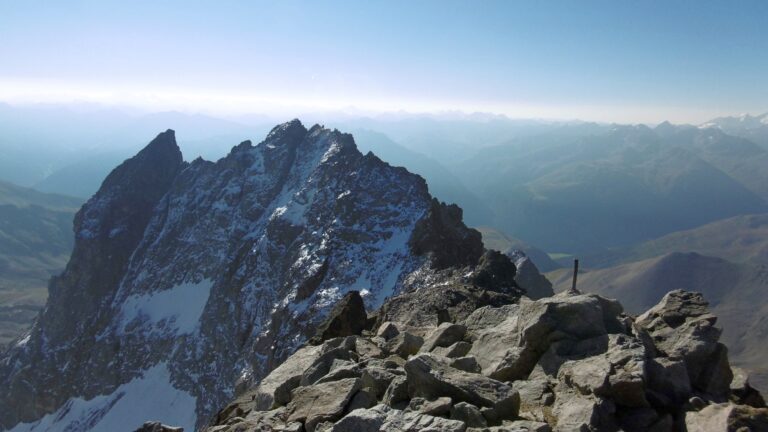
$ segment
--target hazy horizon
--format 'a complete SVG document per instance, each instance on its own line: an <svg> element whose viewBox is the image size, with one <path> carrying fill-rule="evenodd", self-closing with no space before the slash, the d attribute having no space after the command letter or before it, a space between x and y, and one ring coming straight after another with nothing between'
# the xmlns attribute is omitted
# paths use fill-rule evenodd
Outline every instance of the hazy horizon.
<svg viewBox="0 0 768 432"><path fill-rule="evenodd" d="M66 4L0 3L0 36L11 42L0 47L0 101L11 103L95 103L153 111L176 111L224 116L264 113L286 118L301 112L356 111L366 113L462 111L502 114L511 118L636 123L701 123L717 116L767 112L768 30L763 22L768 10L766 2L615 2L593 1L587 3L555 2L529 4L514 2L436 2L363 4L338 1L320 4L305 2L221 2L215 8L175 1L125 5L115 2L74 1Z"/></svg>

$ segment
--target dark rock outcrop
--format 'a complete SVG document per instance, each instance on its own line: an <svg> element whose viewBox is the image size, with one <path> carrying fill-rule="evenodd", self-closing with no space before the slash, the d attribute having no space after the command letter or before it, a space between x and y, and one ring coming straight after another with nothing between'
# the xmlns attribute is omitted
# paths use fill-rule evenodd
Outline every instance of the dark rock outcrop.
<svg viewBox="0 0 768 432"><path fill-rule="evenodd" d="M318 328L316 335L311 339L310 343L318 344L326 340L345 336L360 335L366 326L367 316L364 303L359 291L350 291L338 302L330 312L325 320Z"/></svg>

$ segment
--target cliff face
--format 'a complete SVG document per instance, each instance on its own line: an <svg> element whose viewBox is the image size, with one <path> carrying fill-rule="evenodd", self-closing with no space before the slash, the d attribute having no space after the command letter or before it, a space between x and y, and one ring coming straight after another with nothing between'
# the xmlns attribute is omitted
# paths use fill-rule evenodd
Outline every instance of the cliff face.
<svg viewBox="0 0 768 432"><path fill-rule="evenodd" d="M428 280L478 264L483 249L479 234L463 226L460 210L433 201L422 178L386 164L370 153L362 156L350 135L315 126L308 130L299 122L294 121L275 127L261 144L242 143L216 163L199 159L185 164L171 130L161 134L139 153L115 169L77 215L75 222L76 246L65 272L50 283L50 300L31 331L4 355L0 368L0 427L17 430L62 429L124 430L149 417L181 425L190 430L203 423L233 395L235 385L258 381L303 343L337 300L353 289L361 292L367 309L378 308L386 298Z"/></svg>

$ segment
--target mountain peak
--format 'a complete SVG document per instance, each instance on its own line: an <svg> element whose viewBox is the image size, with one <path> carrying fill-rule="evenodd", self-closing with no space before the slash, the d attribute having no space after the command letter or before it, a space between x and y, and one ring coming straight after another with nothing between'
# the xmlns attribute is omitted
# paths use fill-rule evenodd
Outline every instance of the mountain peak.
<svg viewBox="0 0 768 432"><path fill-rule="evenodd" d="M276 126L271 130L267 136L265 141L271 141L273 140L278 141L287 138L291 138L302 137L307 134L307 130L298 118Z"/></svg>
<svg viewBox="0 0 768 432"><path fill-rule="evenodd" d="M75 219L76 243L68 268L51 283L49 302L26 343L11 350L14 361L0 362L0 428L37 420L49 413L60 428L82 423L90 411L100 413L94 422L133 421L122 417L136 396L162 411L160 420L183 424L186 431L201 425L227 400L239 379L259 380L308 339L336 301L351 291L359 291L367 309L378 308L388 297L418 288L423 281L452 277L479 268L487 281L510 285L512 263L491 256L481 261L483 248L479 233L464 226L461 209L434 201L423 178L359 152L351 135L315 124L309 131L299 120L293 120L274 127L260 144L241 143L226 157L214 162L184 164L172 130L164 131L135 156L117 166ZM46 406L24 404L46 390ZM60 360L76 358L83 352L89 357L64 367ZM85 409L69 409L72 400L90 401ZM15 363L37 365L32 369L14 370ZM139 377L156 377L151 392L145 388L149 381ZM8 384L13 382L31 382L22 389ZM498 278L487 275L498 270L506 276Z"/></svg>

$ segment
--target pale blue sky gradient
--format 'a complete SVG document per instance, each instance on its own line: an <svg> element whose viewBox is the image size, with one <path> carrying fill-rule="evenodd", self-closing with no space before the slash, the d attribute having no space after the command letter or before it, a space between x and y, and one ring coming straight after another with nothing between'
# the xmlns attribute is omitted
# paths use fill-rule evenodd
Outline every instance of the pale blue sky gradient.
<svg viewBox="0 0 768 432"><path fill-rule="evenodd" d="M515 117L574 118L614 121L703 121L715 115L768 111L768 1L374 1L356 2L334 1L122 1L0 1L0 102L58 102L75 100L193 111L236 113L288 109L336 109L351 107L372 111L421 111L458 110L499 112Z"/></svg>

